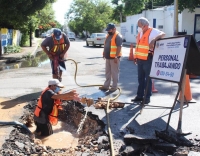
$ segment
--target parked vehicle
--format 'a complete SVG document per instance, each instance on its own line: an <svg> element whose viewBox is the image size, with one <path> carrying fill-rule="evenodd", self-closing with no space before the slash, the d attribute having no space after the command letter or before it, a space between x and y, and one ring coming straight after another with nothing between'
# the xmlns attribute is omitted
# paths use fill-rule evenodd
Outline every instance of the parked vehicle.
<svg viewBox="0 0 200 156"><path fill-rule="evenodd" d="M73 32L68 32L67 35L69 39L70 40L76 41L75 40L75 33Z"/></svg>
<svg viewBox="0 0 200 156"><path fill-rule="evenodd" d="M86 44L87 46L91 45L94 46L99 45L100 46L104 45L104 44L106 37L106 33L92 33L91 36L86 39Z"/></svg>

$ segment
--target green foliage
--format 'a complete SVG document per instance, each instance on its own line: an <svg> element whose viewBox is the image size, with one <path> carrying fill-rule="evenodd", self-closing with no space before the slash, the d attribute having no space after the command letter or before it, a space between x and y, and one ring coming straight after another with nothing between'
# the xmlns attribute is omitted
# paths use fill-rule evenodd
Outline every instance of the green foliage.
<svg viewBox="0 0 200 156"><path fill-rule="evenodd" d="M112 18L118 21L120 21L119 16L121 12L122 14L122 20L125 21L125 16L127 16L136 14L140 13L144 10L153 9L160 7L162 7L172 5L174 4L174 0L113 0L111 1L114 6L114 10L113 13ZM185 9L189 9L190 12L193 12L196 7L199 6L200 6L200 0L178 0L178 6L179 12L181 12Z"/></svg>
<svg viewBox="0 0 200 156"><path fill-rule="evenodd" d="M68 25L71 30L77 33L77 32L81 32L84 30L87 32L93 33L94 32L100 32L105 28L107 24L111 22L112 9L107 0L74 0L70 7L70 10L66 13L66 17L69 21Z"/></svg>
<svg viewBox="0 0 200 156"><path fill-rule="evenodd" d="M16 1L10 0L0 0L0 27L12 27L16 29L18 29L22 27L24 27L24 25L27 25L27 21L29 21L29 16L33 16L36 12L42 9L49 3L52 3L56 0L14 0Z"/></svg>
<svg viewBox="0 0 200 156"><path fill-rule="evenodd" d="M144 4L145 0L133 0L135 1L131 0L124 0L124 5L125 3L124 8L126 16L127 15L132 15L140 13L144 8L145 6L145 2Z"/></svg>
<svg viewBox="0 0 200 156"><path fill-rule="evenodd" d="M126 15L125 17L126 14L124 9L123 4L119 4L119 0L113 0L112 3L114 4L114 8L112 16L112 20L113 19L120 22L120 14L122 17L122 22L125 22L126 20Z"/></svg>
<svg viewBox="0 0 200 156"><path fill-rule="evenodd" d="M52 4L49 4L47 5L41 10L36 14L37 19L38 17L39 23L38 21L38 26L42 31L43 32L44 32L54 27L61 27L60 23L54 20L55 16L54 15L54 11L52 7Z"/></svg>
<svg viewBox="0 0 200 156"><path fill-rule="evenodd" d="M193 12L196 7L199 6L200 6L200 0L178 0L178 6L179 12L181 12L185 9L189 9L190 12ZM146 0L147 4L146 2L146 8L149 9L147 8L151 9L152 8L152 3L154 7L154 8L157 7L172 5L174 4L174 0L153 0L153 3L152 2L152 0Z"/></svg>
<svg viewBox="0 0 200 156"><path fill-rule="evenodd" d="M20 44L21 46L25 45L29 38L31 37L30 32L34 32L34 30L38 27L39 23L44 22L54 22L54 13L52 9L52 3L56 1L57 0L14 0L16 1L10 0L0 0L0 27L4 27L9 28L16 29L20 30L23 34L21 43ZM42 10L44 9L43 13L44 17L44 18L39 17L38 15L41 9Z"/></svg>
<svg viewBox="0 0 200 156"><path fill-rule="evenodd" d="M4 51L5 49L5 53L19 53L21 51L21 47L19 46L14 46L16 45L12 46L14 45L9 45L3 48L5 48Z"/></svg>
<svg viewBox="0 0 200 156"><path fill-rule="evenodd" d="M22 34L21 41L20 42L20 46L26 46L27 44L28 39L29 41L29 35L27 31L23 31Z"/></svg>

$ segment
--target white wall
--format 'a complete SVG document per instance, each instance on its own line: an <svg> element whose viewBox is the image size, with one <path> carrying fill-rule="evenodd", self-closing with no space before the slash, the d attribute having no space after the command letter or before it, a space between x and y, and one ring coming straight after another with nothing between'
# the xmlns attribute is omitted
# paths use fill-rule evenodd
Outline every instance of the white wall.
<svg viewBox="0 0 200 156"><path fill-rule="evenodd" d="M163 31L164 28L164 17L163 19L164 15L164 11L162 10L150 10L146 11L147 13L146 12L146 17L149 21L150 22L150 26L153 27L153 19L156 19L156 27L154 27L162 31ZM158 26L161 26L162 24L163 28L163 29L159 29Z"/></svg>
<svg viewBox="0 0 200 156"><path fill-rule="evenodd" d="M127 43L128 42L134 43L136 42L137 30L137 22L140 17L144 16L143 12L142 14L139 14L131 16L127 16L126 19L126 23L124 24L123 25L126 30L125 35L125 37L124 37Z"/></svg>
<svg viewBox="0 0 200 156"><path fill-rule="evenodd" d="M151 28L152 26L153 28L153 19L156 19L156 27L157 29L159 25L164 25L164 20L163 18L164 14L163 10L146 10L148 11L144 11L140 14L135 15L131 16L127 16L126 18L126 22L125 23L121 23L122 35L124 35L124 37L127 43L128 42L135 43L136 41L136 37L138 33L137 30L137 22L140 17L145 17L149 20Z"/></svg>
<svg viewBox="0 0 200 156"><path fill-rule="evenodd" d="M140 14L135 15L126 17L126 22L122 23L121 24L121 32L123 36L127 43L128 42L134 43L136 42L137 30L137 22L140 17L146 17L150 22L150 26L153 27L153 19L156 19L156 28L166 33L166 36L164 37L172 37L174 33L174 6L168 6L166 7L152 10L148 10L144 11ZM200 14L200 8L196 8L195 11L196 12L190 13L186 8L182 13L178 14L178 31L181 32L185 30L187 31L187 34L193 34L194 32L195 14ZM196 40L200 40L200 34L199 34L197 35L196 36ZM164 26L163 27L163 28L160 27Z"/></svg>
<svg viewBox="0 0 200 156"><path fill-rule="evenodd" d="M169 7L164 7L164 17L163 15L164 21L164 30L163 30L165 33L166 34L165 37L169 37L173 36L174 32L173 34L174 30L174 23L173 25L174 21L174 6L167 6Z"/></svg>

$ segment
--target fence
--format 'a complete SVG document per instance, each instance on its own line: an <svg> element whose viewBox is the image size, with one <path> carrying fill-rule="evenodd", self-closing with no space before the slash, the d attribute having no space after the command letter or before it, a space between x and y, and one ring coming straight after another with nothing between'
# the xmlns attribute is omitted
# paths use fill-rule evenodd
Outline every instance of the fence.
<svg viewBox="0 0 200 156"><path fill-rule="evenodd" d="M2 53L3 54L4 54L4 50L5 48L3 47L7 47L9 45L15 45L19 46L19 45L21 38L21 34L19 30L10 29L4 28L0 28L0 47L1 45L0 50L0 57Z"/></svg>

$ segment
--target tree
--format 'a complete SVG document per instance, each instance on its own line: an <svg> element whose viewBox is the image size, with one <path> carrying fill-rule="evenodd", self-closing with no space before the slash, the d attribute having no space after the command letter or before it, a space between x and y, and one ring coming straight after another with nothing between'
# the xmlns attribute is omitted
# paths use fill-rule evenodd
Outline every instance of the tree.
<svg viewBox="0 0 200 156"><path fill-rule="evenodd" d="M0 27L10 27L18 29L19 28L24 26L21 25L26 25L26 23L29 19L29 16L33 16L32 15L39 10L43 9L48 3L52 3L56 0L15 0L17 1L9 0L0 0Z"/></svg>
<svg viewBox="0 0 200 156"><path fill-rule="evenodd" d="M117 5L117 7L115 7L113 14L113 19L119 21L119 17L118 16L120 11L121 13L122 11L123 15L129 16L127 15L132 15L140 13L144 10L151 9L153 9L164 6L172 5L174 4L174 0L112 0L112 4ZM185 9L189 9L190 12L193 12L196 7L199 6L200 6L200 0L178 0L178 8L179 12L181 12ZM122 4L118 3L121 2Z"/></svg>
<svg viewBox="0 0 200 156"><path fill-rule="evenodd" d="M41 10L36 14L36 16L39 20L38 27L41 31L42 32L46 31L52 28L56 28L54 27L60 28L62 27L60 23L59 22L55 20L54 11L52 7L52 4L49 4L47 5Z"/></svg>
<svg viewBox="0 0 200 156"><path fill-rule="evenodd" d="M145 0L133 0L135 1L131 0L112 0L112 3L115 7L113 11L112 19L116 19L114 20L121 22L125 21L125 17L129 15L132 15L140 13L145 7ZM120 15L122 19L121 20L123 21L120 21Z"/></svg>
<svg viewBox="0 0 200 156"><path fill-rule="evenodd" d="M200 0L178 0L178 8L179 12L181 12L185 9L189 9L190 12L193 12L196 7L200 5ZM163 6L172 5L174 4L174 0L153 0L153 5L158 6ZM151 2L152 2L152 0L148 0Z"/></svg>
<svg viewBox="0 0 200 156"><path fill-rule="evenodd" d="M84 29L87 33L87 31L91 33L96 32L101 32L106 26L109 22L111 22L112 9L107 0L74 0L70 7L70 10L66 13L66 17L68 20L69 25L70 29L72 29L77 32L82 32Z"/></svg>
<svg viewBox="0 0 200 156"><path fill-rule="evenodd" d="M0 0L0 27L5 27L9 28L18 29L22 32L23 35L22 36L21 45L23 45L26 41L27 36L29 35L30 42L30 46L32 46L31 37L32 39L32 33L35 29L36 28L39 21L38 17L36 16L38 11L43 9L46 6L51 3L55 2L55 0L19 0L15 1L9 0Z"/></svg>
<svg viewBox="0 0 200 156"><path fill-rule="evenodd" d="M123 5L124 4L119 4L118 2L120 1L117 0L113 0L112 3L115 7L113 11L112 18L113 19L120 22L125 22L126 21L126 17L125 14L126 16L125 11Z"/></svg>

